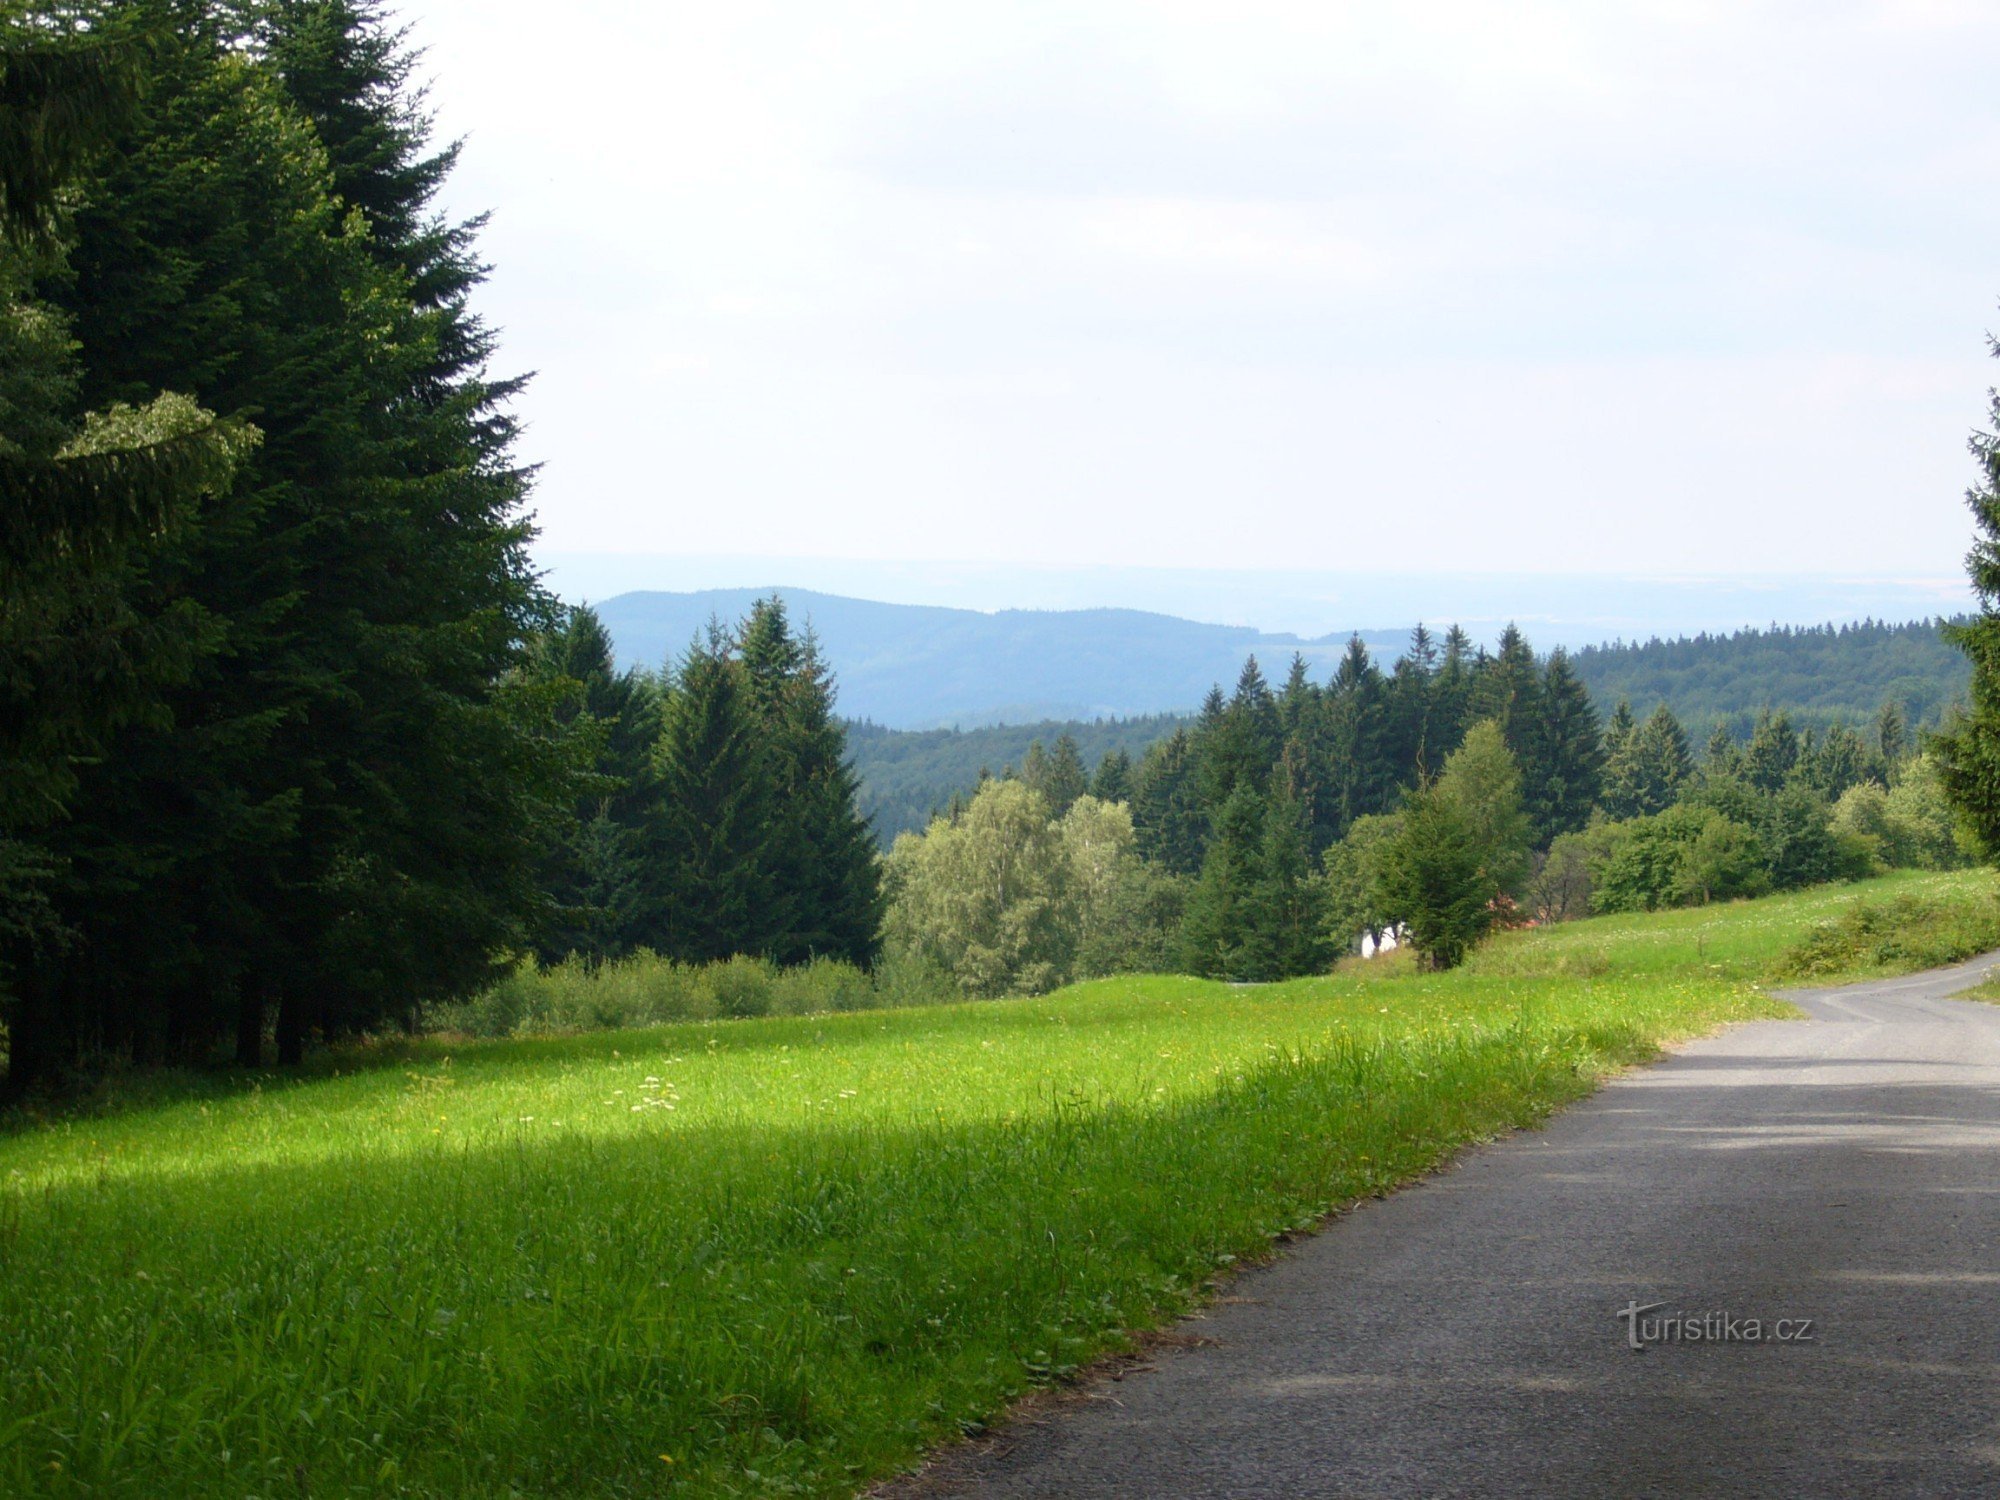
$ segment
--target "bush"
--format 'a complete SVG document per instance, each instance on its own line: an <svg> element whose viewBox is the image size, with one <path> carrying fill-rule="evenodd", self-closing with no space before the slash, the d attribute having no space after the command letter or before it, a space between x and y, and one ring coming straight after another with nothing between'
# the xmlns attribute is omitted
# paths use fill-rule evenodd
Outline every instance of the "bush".
<svg viewBox="0 0 2000 1500"><path fill-rule="evenodd" d="M1834 920L1820 924L1786 953L1780 971L1799 977L1817 977L1880 968L1918 970L1951 964L2000 947L2000 895L1980 893L1938 898L1903 895L1884 901L1857 901Z"/></svg>
<svg viewBox="0 0 2000 1500"><path fill-rule="evenodd" d="M594 963L575 957L544 967L530 958L486 992L460 1003L436 1008L427 1017L431 1029L483 1037L550 1035L663 1024L678 1021L851 1011L938 1002L958 995L950 979L916 964L884 962L873 975L849 963L825 958L782 969L761 958L739 956L706 965L683 964L642 950L626 958Z"/></svg>
<svg viewBox="0 0 2000 1500"><path fill-rule="evenodd" d="M731 1019L754 1018L771 1013L776 969L768 961L738 954L711 967L708 977L719 1015Z"/></svg>

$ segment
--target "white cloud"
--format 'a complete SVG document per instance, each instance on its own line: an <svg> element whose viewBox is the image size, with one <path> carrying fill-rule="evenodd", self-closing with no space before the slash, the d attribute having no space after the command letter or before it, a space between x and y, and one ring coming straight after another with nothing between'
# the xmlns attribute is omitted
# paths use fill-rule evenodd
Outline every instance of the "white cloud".
<svg viewBox="0 0 2000 1500"><path fill-rule="evenodd" d="M519 0L422 0L409 6L447 130L471 135L453 201L494 211L488 312L506 329L505 362L540 372L524 403L550 548L1034 559L1252 568L1399 547L1403 566L1613 569L1950 571L1964 544L1965 437L1991 380L1982 341L2000 285L2000 138L1987 77L2000 11L1943 4L1063 4L567 5L558 27Z"/></svg>

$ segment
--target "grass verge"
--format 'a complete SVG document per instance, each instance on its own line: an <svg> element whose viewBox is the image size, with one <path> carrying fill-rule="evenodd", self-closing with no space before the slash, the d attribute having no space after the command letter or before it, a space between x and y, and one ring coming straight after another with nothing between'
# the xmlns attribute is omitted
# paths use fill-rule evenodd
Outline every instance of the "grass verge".
<svg viewBox="0 0 2000 1500"><path fill-rule="evenodd" d="M0 1490L23 1495L839 1495L880 1476L1197 1301L1217 1271L1341 1205L1432 1168L1468 1143L1536 1121L1669 1042L1736 1019L1789 1013L1749 984L1853 892L1595 922L1503 939L1454 976L1376 971L1251 989L1162 976L1098 981L1033 1001L715 1023L542 1040L414 1045L343 1074L201 1090L116 1114L43 1122L0 1136ZM1881 882L1873 897L1991 890L1966 876Z"/></svg>

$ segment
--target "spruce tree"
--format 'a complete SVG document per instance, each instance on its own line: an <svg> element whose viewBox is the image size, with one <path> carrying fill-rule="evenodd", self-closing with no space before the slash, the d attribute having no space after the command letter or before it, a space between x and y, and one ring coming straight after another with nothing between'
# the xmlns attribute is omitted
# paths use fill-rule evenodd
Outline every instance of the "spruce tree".
<svg viewBox="0 0 2000 1500"><path fill-rule="evenodd" d="M1788 714L1782 711L1774 713L1767 709L1760 715L1745 752L1745 773L1750 783L1760 791L1771 794L1782 788L1800 761L1802 749L1800 737Z"/></svg>
<svg viewBox="0 0 2000 1500"><path fill-rule="evenodd" d="M1091 783L1090 794L1099 801L1111 803L1131 803L1134 793L1134 767L1129 753L1122 748L1104 753Z"/></svg>
<svg viewBox="0 0 2000 1500"><path fill-rule="evenodd" d="M834 678L810 627L801 640L780 737L787 745L790 780L780 785L780 795L796 801L795 835L808 863L793 906L793 930L783 952L787 958L830 957L870 967L880 952L885 902L880 861L873 832L859 810L859 781L847 753L845 732L834 711L836 692Z"/></svg>
<svg viewBox="0 0 2000 1500"><path fill-rule="evenodd" d="M1053 752L1048 755L1038 777L1023 777L1032 788L1040 792L1048 803L1053 817L1059 818L1066 813L1076 800L1088 792L1088 781L1077 743L1072 735L1065 731L1057 740Z"/></svg>
<svg viewBox="0 0 2000 1500"><path fill-rule="evenodd" d="M1704 782L1724 777L1735 777L1741 775L1743 767L1742 749L1726 725L1718 724L1712 733L1704 751L1701 772Z"/></svg>
<svg viewBox="0 0 2000 1500"><path fill-rule="evenodd" d="M1558 835L1583 829L1602 792L1605 753L1595 709L1588 692L1570 665L1567 653L1558 647L1547 660L1540 692L1542 722L1538 736L1543 756L1543 779L1532 791L1531 814L1536 845L1544 848Z"/></svg>
<svg viewBox="0 0 2000 1500"><path fill-rule="evenodd" d="M1199 774L1203 802L1209 809L1219 808L1240 784L1249 786L1261 796L1268 786L1270 773L1281 749L1282 736L1277 705L1254 656L1247 658L1231 698L1211 719L1206 706L1199 728Z"/></svg>
<svg viewBox="0 0 2000 1500"><path fill-rule="evenodd" d="M743 670L719 625L713 625L689 647L665 697L656 765L661 794L657 895L646 944L684 962L705 962L741 954L771 956L792 927L792 899L776 866L776 844L781 835L762 731Z"/></svg>
<svg viewBox="0 0 2000 1500"><path fill-rule="evenodd" d="M575 951L592 958L616 957L638 943L644 917L659 796L653 754L659 733L657 692L652 682L634 671L617 672L608 633L593 608L581 606L568 611L561 625L538 641L531 670L546 680L573 686L574 702L559 717L584 729L592 753L592 777L575 804L575 830L547 851L543 883L556 912L535 945L545 963Z"/></svg>
<svg viewBox="0 0 2000 1500"><path fill-rule="evenodd" d="M1448 969L1459 964L1489 928L1493 919L1489 878L1482 865L1471 828L1458 802L1433 785L1416 788L1406 800L1398 827L1377 856L1378 902L1390 921L1403 929L1408 943L1430 969Z"/></svg>
<svg viewBox="0 0 2000 1500"><path fill-rule="evenodd" d="M1288 738L1297 737L1305 732L1313 713L1317 691L1309 677L1305 660L1301 653L1295 652L1289 667L1285 684L1278 696L1279 723L1282 735Z"/></svg>
<svg viewBox="0 0 2000 1500"><path fill-rule="evenodd" d="M1662 812L1676 801L1693 773L1692 756L1683 727L1665 703L1660 704L1633 736L1628 749L1630 783L1636 817Z"/></svg>
<svg viewBox="0 0 2000 1500"><path fill-rule="evenodd" d="M1394 665L1387 687L1388 719L1386 754L1393 784L1410 786L1434 770L1448 746L1435 750L1432 741L1436 708L1434 701L1439 652L1429 632L1421 623L1413 629L1410 646Z"/></svg>
<svg viewBox="0 0 2000 1500"><path fill-rule="evenodd" d="M1190 974L1236 980L1269 979L1276 964L1275 936L1263 905L1270 888L1266 878L1266 800L1255 787L1246 782L1237 784L1215 815L1215 830L1184 912L1181 939L1183 962Z"/></svg>
<svg viewBox="0 0 2000 1500"><path fill-rule="evenodd" d="M1544 698L1543 673L1526 638L1512 622L1502 632L1497 653L1483 665L1472 693L1472 719L1495 721L1519 766L1527 806L1538 811L1553 806L1558 797L1552 786L1555 774L1550 747L1544 738L1550 720Z"/></svg>
<svg viewBox="0 0 2000 1500"><path fill-rule="evenodd" d="M1143 860L1174 875L1194 875L1201 869L1208 836L1209 819L1201 798L1194 738L1186 729L1177 729L1170 737L1147 748L1136 774L1132 802L1136 845Z"/></svg>
<svg viewBox="0 0 2000 1500"><path fill-rule="evenodd" d="M1902 706L1894 699L1888 699L1883 702L1875 721L1875 746L1883 761L1892 774L1909 752L1907 725Z"/></svg>
<svg viewBox="0 0 2000 1500"><path fill-rule="evenodd" d="M1995 431L1978 430L1971 440L1971 450L1979 469L1978 482L1966 495L1975 523L1975 539L1965 561L1980 610L1970 621L1947 629L1948 638L1970 659L1972 671L1968 706L1930 744L1943 790L1990 858L2000 851L2000 390L1991 396L1990 419Z"/></svg>
<svg viewBox="0 0 2000 1500"><path fill-rule="evenodd" d="M1258 946L1269 967L1261 978L1286 978L1318 973L1326 966L1328 955L1323 923L1324 891L1314 878L1304 808L1281 787L1266 809L1257 891L1248 916L1263 928Z"/></svg>
<svg viewBox="0 0 2000 1500"><path fill-rule="evenodd" d="M1323 849L1341 837L1357 818L1384 810L1395 788L1388 748L1384 682L1358 634L1351 637L1325 696L1324 757L1328 772L1319 848Z"/></svg>
<svg viewBox="0 0 2000 1500"><path fill-rule="evenodd" d="M1628 700L1621 698L1606 726L1604 737L1605 761L1601 781L1599 801L1605 813L1613 820L1626 820L1640 815L1643 798L1640 791L1641 773L1638 751L1639 729Z"/></svg>
<svg viewBox="0 0 2000 1500"><path fill-rule="evenodd" d="M1443 757L1456 747L1472 719L1471 702L1475 653L1469 635L1454 623L1446 632L1440 663L1434 676L1430 695L1432 712L1426 740L1426 758L1432 762L1433 771L1442 764Z"/></svg>

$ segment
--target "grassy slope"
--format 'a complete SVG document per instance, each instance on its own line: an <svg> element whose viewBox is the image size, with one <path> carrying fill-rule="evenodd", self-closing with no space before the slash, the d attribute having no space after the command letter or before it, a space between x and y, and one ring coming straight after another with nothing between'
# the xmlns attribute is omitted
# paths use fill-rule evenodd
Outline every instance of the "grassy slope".
<svg viewBox="0 0 2000 1500"><path fill-rule="evenodd" d="M808 1019L704 1024L541 1042L419 1046L334 1077L223 1089L0 1136L0 1494L840 1494L909 1460L924 1444L990 1417L1008 1397L1189 1306L1220 1264L1264 1252L1274 1236L1433 1166L1463 1144L1537 1119L1663 1043L1738 1018L1785 1013L1749 985L1807 925L1855 899L1853 888L1725 908L1587 923L1501 940L1459 976L1367 971L1250 990L1176 978L1103 980L1035 1000ZM1878 881L1886 890L1988 890L1990 876Z"/></svg>

